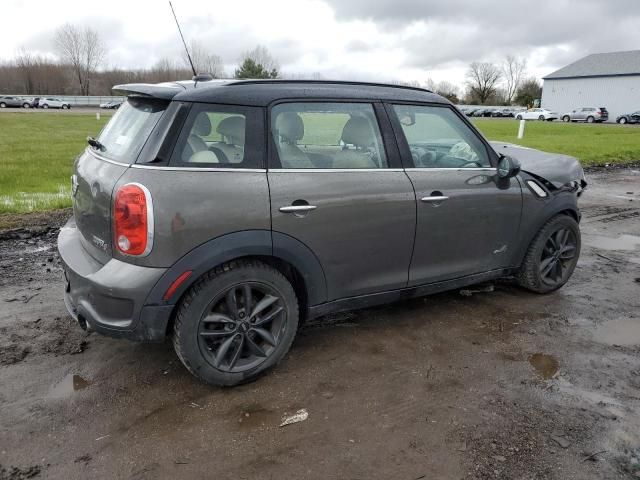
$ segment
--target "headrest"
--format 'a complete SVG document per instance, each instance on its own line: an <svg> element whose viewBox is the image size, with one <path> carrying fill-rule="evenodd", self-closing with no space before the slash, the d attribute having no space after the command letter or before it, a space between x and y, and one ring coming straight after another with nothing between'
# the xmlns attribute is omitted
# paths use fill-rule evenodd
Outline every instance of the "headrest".
<svg viewBox="0 0 640 480"><path fill-rule="evenodd" d="M355 116L349 119L344 126L341 139L345 144L349 144L357 146L371 146L374 142L374 138L372 129L370 124L365 117Z"/></svg>
<svg viewBox="0 0 640 480"><path fill-rule="evenodd" d="M245 118L242 116L230 116L221 120L216 129L216 132L223 136L231 140L234 145L244 144L245 134Z"/></svg>
<svg viewBox="0 0 640 480"><path fill-rule="evenodd" d="M304 134L304 125L300 116L294 112L282 112L276 118L276 129L279 135L290 142L294 143L303 138Z"/></svg>
<svg viewBox="0 0 640 480"><path fill-rule="evenodd" d="M209 117L207 113L202 112L197 115L192 130L192 134L200 136L209 136L211 133L211 122Z"/></svg>

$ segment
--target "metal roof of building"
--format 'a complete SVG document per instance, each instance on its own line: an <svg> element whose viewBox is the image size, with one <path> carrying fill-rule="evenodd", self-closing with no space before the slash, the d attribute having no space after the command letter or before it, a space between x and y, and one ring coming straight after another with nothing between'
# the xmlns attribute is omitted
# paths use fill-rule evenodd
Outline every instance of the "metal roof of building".
<svg viewBox="0 0 640 480"><path fill-rule="evenodd" d="M620 76L635 75L640 75L640 50L618 52L598 53L589 55L554 72L544 77L544 79L561 79L587 77Z"/></svg>

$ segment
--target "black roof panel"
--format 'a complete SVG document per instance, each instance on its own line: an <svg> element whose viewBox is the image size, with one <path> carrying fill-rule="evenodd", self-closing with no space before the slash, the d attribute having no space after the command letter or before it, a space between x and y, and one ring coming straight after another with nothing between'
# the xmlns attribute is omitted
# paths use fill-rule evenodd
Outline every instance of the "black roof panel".
<svg viewBox="0 0 640 480"><path fill-rule="evenodd" d="M427 90L412 87L358 82L324 81L257 80L232 81L210 85L206 83L199 83L196 88L188 89L177 94L174 99L178 101L235 104L253 106L265 106L275 101L283 99L344 99L365 100L369 99L378 100L422 102L449 103L446 99Z"/></svg>

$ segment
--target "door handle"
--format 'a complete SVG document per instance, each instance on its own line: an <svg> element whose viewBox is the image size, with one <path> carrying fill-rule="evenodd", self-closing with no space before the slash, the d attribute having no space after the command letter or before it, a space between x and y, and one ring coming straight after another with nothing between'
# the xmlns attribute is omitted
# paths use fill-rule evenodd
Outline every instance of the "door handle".
<svg viewBox="0 0 640 480"><path fill-rule="evenodd" d="M435 196L430 196L422 197L421 200L422 202L431 203L438 203L443 202L449 199L449 196L437 195Z"/></svg>
<svg viewBox="0 0 640 480"><path fill-rule="evenodd" d="M287 213L297 213L311 211L316 209L317 207L314 205L293 205L289 206L286 206L278 208L280 212Z"/></svg>

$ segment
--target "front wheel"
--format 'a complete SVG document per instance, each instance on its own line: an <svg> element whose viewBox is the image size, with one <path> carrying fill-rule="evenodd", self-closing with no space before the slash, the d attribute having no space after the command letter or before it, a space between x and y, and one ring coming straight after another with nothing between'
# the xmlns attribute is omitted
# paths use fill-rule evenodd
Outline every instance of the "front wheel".
<svg viewBox="0 0 640 480"><path fill-rule="evenodd" d="M564 122L570 122L570 117L568 115L564 115L566 116L562 116L564 117L562 118Z"/></svg>
<svg viewBox="0 0 640 480"><path fill-rule="evenodd" d="M62 105L61 109L62 108L64 110L68 109L69 107L66 105Z"/></svg>
<svg viewBox="0 0 640 480"><path fill-rule="evenodd" d="M43 109L47 109L50 107L46 104L42 106Z"/></svg>
<svg viewBox="0 0 640 480"><path fill-rule="evenodd" d="M618 123L622 124L626 124L627 122L626 118L624 117L623 117L618 120Z"/></svg>
<svg viewBox="0 0 640 480"><path fill-rule="evenodd" d="M231 386L251 381L279 362L289 350L297 331L299 314L297 297L291 284L279 271L259 261L234 261L218 267L204 276L190 289L180 303L173 330L173 345L178 356L187 369L195 376L212 385Z"/></svg>
<svg viewBox="0 0 640 480"><path fill-rule="evenodd" d="M562 287L571 276L575 268L580 254L581 242L580 230L577 221L567 215L559 215L549 220L541 229L531 242L517 276L518 285L537 293L549 293Z"/></svg>
<svg viewBox="0 0 640 480"><path fill-rule="evenodd" d="M30 108L30 104L26 103L24 103L23 106L23 108L27 109Z"/></svg>
<svg viewBox="0 0 640 480"><path fill-rule="evenodd" d="M542 121L546 120L545 119L544 115L540 115L538 118L538 120Z"/></svg>
<svg viewBox="0 0 640 480"><path fill-rule="evenodd" d="M6 108L6 103L2 102L0 102L0 108Z"/></svg>
<svg viewBox="0 0 640 480"><path fill-rule="evenodd" d="M516 118L517 120L521 120L524 118L520 115L517 115Z"/></svg>

